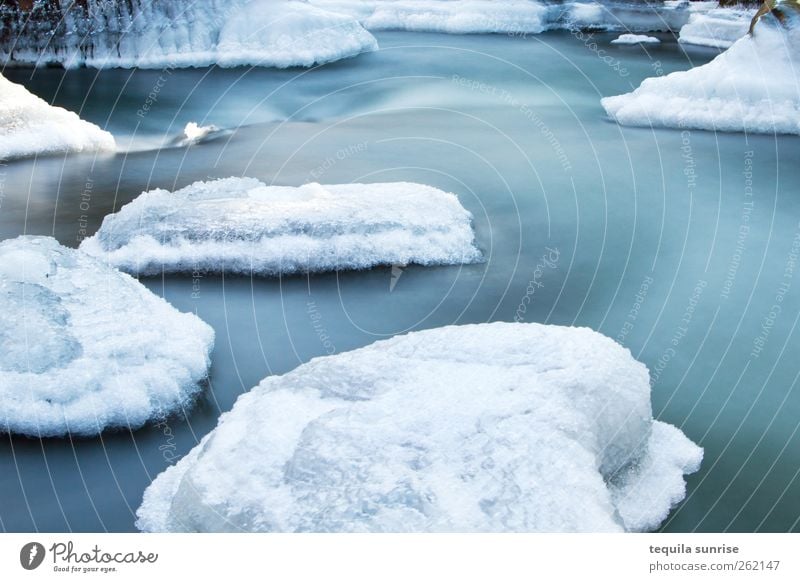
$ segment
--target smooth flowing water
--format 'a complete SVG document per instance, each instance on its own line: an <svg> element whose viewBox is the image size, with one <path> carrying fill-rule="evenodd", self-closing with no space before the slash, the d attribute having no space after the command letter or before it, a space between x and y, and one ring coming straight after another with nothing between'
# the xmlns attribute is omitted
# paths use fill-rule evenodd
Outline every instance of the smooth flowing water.
<svg viewBox="0 0 800 582"><path fill-rule="evenodd" d="M201 179L247 175L280 185L411 180L455 192L474 215L478 241L487 258L485 264L442 268L401 267L278 279L193 276L144 279L144 284L182 310L195 312L217 330L210 383L189 415L136 431L78 440L4 438L0 442L0 529L11 531L129 531L146 485L214 427L220 414L266 375L283 373L314 357L349 350L398 333L444 325L514 319L591 327L619 340L652 370L654 415L680 427L706 450L702 471L688 478L688 496L663 525L666 531L800 531L800 402L798 349L800 222L800 138L620 127L606 119L599 98L629 91L643 79L708 62L716 52L679 46L670 36L658 47L613 47L607 34L588 41L564 32L526 37L380 33L381 51L312 70L220 69L144 71L12 70L3 73L37 94L109 129L128 153L41 158L0 165L0 239L23 234L51 234L70 247L95 230L104 216L149 188L177 188ZM157 148L179 136L189 120L234 130L192 147Z"/></svg>

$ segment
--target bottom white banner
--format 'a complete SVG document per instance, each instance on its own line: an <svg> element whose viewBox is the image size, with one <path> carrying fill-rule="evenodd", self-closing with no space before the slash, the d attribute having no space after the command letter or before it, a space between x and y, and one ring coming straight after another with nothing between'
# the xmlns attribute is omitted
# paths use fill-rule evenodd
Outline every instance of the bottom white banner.
<svg viewBox="0 0 800 582"><path fill-rule="evenodd" d="M504 582L543 580L591 580L598 578L619 581L719 580L737 579L797 582L800 578L800 536L793 534L468 534L134 534L0 534L0 581L67 579L74 580L165 580L172 576L193 576L207 580L231 578L287 581L302 580L392 581L497 580Z"/></svg>

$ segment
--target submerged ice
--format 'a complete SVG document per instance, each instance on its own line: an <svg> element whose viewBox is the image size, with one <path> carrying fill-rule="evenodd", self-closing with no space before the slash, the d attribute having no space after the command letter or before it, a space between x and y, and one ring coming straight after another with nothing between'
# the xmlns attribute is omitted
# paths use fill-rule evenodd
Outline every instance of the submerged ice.
<svg viewBox="0 0 800 582"><path fill-rule="evenodd" d="M10 81L0 74L0 160L5 160L41 154L51 154L69 152L86 152L115 149L115 142L111 134L88 122L81 120L78 115L59 107L52 106L20 85Z"/></svg>
<svg viewBox="0 0 800 582"><path fill-rule="evenodd" d="M115 214L107 216L96 234L82 242L81 249L127 272L142 274L203 271L272 275L333 270L362 269L384 264L408 264L435 265L469 263L481 259L475 246L470 213L463 208L455 195L428 186L410 183L354 184L327 186L308 184L298 188L270 186L252 178L229 178L207 182L198 182L173 193L163 190L145 192Z"/></svg>
<svg viewBox="0 0 800 582"><path fill-rule="evenodd" d="M61 246L52 238L26 236L0 243L0 430L32 436L94 435L109 427L133 428L187 406L207 373L214 334L211 328L194 315L179 312L129 276L108 267L81 252Z"/></svg>
<svg viewBox="0 0 800 582"><path fill-rule="evenodd" d="M405 531L642 531L655 529L685 494L684 475L698 469L703 452L676 428L652 419L648 370L617 343L591 330L532 324L495 323L441 328L400 336L351 352L316 359L283 376L272 376L238 399L233 409L221 417L217 428L177 464L160 475L146 491L136 524L143 531L400 532Z"/></svg>
<svg viewBox="0 0 800 582"><path fill-rule="evenodd" d="M800 14L797 10L779 7L777 11L784 15L782 23L772 14L763 17L755 26L754 34L745 36L708 64L662 77L646 79L633 93L604 98L601 103L610 116L622 125L630 125L771 133L800 134Z"/></svg>

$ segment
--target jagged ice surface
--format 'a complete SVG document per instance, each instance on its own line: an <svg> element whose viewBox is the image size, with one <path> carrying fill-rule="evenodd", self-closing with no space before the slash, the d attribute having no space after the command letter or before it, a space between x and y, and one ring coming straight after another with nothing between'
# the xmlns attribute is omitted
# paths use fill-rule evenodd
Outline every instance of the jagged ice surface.
<svg viewBox="0 0 800 582"><path fill-rule="evenodd" d="M380 341L359 350L312 360L286 375L269 377L237 401L234 407L186 457L160 475L146 491L136 524L143 531L322 531L326 532L473 531L639 531L655 529L685 493L683 475L698 470L703 451L675 428L652 419L648 370L619 345L592 330L532 324L497 323L439 328Z"/></svg>
<svg viewBox="0 0 800 582"><path fill-rule="evenodd" d="M115 142L111 134L88 122L82 120L74 113L59 107L52 106L20 85L12 82L0 75L0 160L11 159L42 154L111 150L115 150Z"/></svg>
<svg viewBox="0 0 800 582"><path fill-rule="evenodd" d="M602 99L602 104L608 114L620 124L627 125L688 128L725 131L745 131L759 133L773 133L800 134L800 27L797 19L790 16L786 27L779 25L772 16L766 16L759 21L752 37L748 35L738 40L727 50L705 65L662 77L646 79L634 92Z"/></svg>
<svg viewBox="0 0 800 582"><path fill-rule="evenodd" d="M33 436L94 435L109 427L134 428L187 406L200 388L198 383L206 377L214 335L213 330L196 316L179 312L128 275L119 272L78 251L61 246L53 238L24 236L0 243L0 430Z"/></svg>
<svg viewBox="0 0 800 582"><path fill-rule="evenodd" d="M303 272L369 268L381 264L410 264L433 265L470 263L480 260L480 253L475 246L470 213L463 208L455 195L425 185L408 183L326 185L308 184L298 188L270 186L252 178L228 178L209 182L197 182L173 193L163 190L145 192L118 212L106 217L97 233L82 242L81 249L127 272L142 274L202 271L273 275Z"/></svg>

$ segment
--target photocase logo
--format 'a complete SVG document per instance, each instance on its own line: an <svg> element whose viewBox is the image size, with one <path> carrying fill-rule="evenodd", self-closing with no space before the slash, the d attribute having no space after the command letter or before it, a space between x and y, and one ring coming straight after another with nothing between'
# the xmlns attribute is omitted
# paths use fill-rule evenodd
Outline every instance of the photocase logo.
<svg viewBox="0 0 800 582"><path fill-rule="evenodd" d="M30 542L23 546L20 552L20 562L22 567L27 570L33 570L39 567L42 563L45 557L46 552L44 546L37 542Z"/></svg>
<svg viewBox="0 0 800 582"><path fill-rule="evenodd" d="M390 287L389 289L390 293L393 292L401 276L403 275L406 265L396 264L391 265L391 274Z"/></svg>

